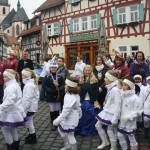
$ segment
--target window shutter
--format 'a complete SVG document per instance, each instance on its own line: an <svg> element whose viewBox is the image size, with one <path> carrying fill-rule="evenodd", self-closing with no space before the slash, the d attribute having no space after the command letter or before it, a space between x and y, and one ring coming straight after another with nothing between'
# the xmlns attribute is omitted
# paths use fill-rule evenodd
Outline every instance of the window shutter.
<svg viewBox="0 0 150 150"><path fill-rule="evenodd" d="M97 15L97 28L100 28L101 16L101 14L99 12Z"/></svg>
<svg viewBox="0 0 150 150"><path fill-rule="evenodd" d="M117 9L113 9L113 24L116 25L117 25L118 21L117 20Z"/></svg>
<svg viewBox="0 0 150 150"><path fill-rule="evenodd" d="M58 25L58 35L62 34L61 33L61 22L59 20Z"/></svg>
<svg viewBox="0 0 150 150"><path fill-rule="evenodd" d="M139 21L144 21L144 4L139 4Z"/></svg>
<svg viewBox="0 0 150 150"><path fill-rule="evenodd" d="M74 20L70 19L70 33L73 33L73 21Z"/></svg>

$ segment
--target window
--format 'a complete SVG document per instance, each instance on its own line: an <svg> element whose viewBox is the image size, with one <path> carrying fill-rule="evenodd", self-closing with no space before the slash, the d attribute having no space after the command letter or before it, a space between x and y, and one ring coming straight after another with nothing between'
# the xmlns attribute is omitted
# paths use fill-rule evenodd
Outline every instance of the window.
<svg viewBox="0 0 150 150"><path fill-rule="evenodd" d="M19 25L17 23L16 28L16 35L18 35L20 33L19 29Z"/></svg>
<svg viewBox="0 0 150 150"><path fill-rule="evenodd" d="M79 0L69 0L70 5L71 4L76 3L81 1Z"/></svg>
<svg viewBox="0 0 150 150"><path fill-rule="evenodd" d="M36 25L39 26L40 25L40 21L38 17L36 20Z"/></svg>
<svg viewBox="0 0 150 150"><path fill-rule="evenodd" d="M93 14L95 15L80 17L82 18L76 18L72 20L70 20L70 30L71 32L75 32L86 31L96 29L98 28L100 24L100 20L101 18L100 14Z"/></svg>
<svg viewBox="0 0 150 150"><path fill-rule="evenodd" d="M95 15L90 16L91 18L90 17L91 21L91 28L93 29L97 28L97 16Z"/></svg>
<svg viewBox="0 0 150 150"><path fill-rule="evenodd" d="M126 60L127 54L127 47L125 46L120 46L119 48L122 55Z"/></svg>
<svg viewBox="0 0 150 150"><path fill-rule="evenodd" d="M138 5L133 5L125 7L118 8L113 10L113 24L115 25L119 24L117 25L122 24L127 24L132 22L136 22L143 21L144 19L144 4L136 4Z"/></svg>
<svg viewBox="0 0 150 150"><path fill-rule="evenodd" d="M49 37L57 35L61 34L60 33L60 22L55 22L57 23L54 23L46 25L47 31L47 33Z"/></svg>
<svg viewBox="0 0 150 150"><path fill-rule="evenodd" d="M133 58L135 57L136 53L139 49L139 46L137 45L133 45L135 46L130 46L131 51Z"/></svg>
<svg viewBox="0 0 150 150"><path fill-rule="evenodd" d="M9 33L9 30L7 30L7 33Z"/></svg>
<svg viewBox="0 0 150 150"><path fill-rule="evenodd" d="M3 13L1 14L6 14L6 10L4 6L3 8Z"/></svg>

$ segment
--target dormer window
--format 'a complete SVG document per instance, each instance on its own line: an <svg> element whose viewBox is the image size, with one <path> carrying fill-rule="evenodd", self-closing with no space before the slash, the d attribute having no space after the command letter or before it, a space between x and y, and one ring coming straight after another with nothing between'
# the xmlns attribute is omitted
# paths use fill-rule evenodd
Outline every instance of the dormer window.
<svg viewBox="0 0 150 150"><path fill-rule="evenodd" d="M29 22L28 25L28 29L31 29L31 22Z"/></svg>

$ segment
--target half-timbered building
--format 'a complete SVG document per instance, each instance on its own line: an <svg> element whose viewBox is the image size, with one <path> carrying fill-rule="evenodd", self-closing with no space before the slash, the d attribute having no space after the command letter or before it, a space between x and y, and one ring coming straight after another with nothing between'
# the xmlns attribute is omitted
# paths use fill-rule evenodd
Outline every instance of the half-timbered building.
<svg viewBox="0 0 150 150"><path fill-rule="evenodd" d="M124 56L129 55L133 55L139 50L143 51L148 57L150 49L150 18L149 14L150 10L150 0L54 0L48 0L35 10L35 12L41 12L41 16L42 26L46 29L47 33L47 37L49 40L50 45L54 53L66 57L66 64L69 69L73 69L75 64L77 55L82 55L85 63L93 65L95 57L102 46L100 41L105 41L105 36L101 34L102 26L102 20L104 22L103 31L105 26L106 32L107 42L102 43L105 48L106 46L106 52L112 53L112 48L118 48Z"/></svg>

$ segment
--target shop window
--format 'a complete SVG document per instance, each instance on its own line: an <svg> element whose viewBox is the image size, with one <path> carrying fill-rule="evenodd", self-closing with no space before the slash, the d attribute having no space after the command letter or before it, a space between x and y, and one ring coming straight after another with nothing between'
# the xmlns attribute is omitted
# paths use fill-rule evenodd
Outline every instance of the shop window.
<svg viewBox="0 0 150 150"><path fill-rule="evenodd" d="M129 23L143 21L144 19L144 4L136 4L138 5L133 5L125 7L118 8L113 10L113 24L116 25L123 24L127 24Z"/></svg>

